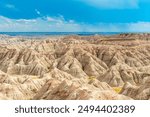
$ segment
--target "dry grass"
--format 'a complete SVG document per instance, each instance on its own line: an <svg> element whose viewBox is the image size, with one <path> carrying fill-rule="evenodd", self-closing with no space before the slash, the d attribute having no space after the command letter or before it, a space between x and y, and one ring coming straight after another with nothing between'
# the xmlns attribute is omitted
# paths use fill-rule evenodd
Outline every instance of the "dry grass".
<svg viewBox="0 0 150 117"><path fill-rule="evenodd" d="M97 78L94 76L90 76L88 79L91 81L95 80Z"/></svg>
<svg viewBox="0 0 150 117"><path fill-rule="evenodd" d="M122 87L113 87L114 91L117 91L115 92L120 93L122 89Z"/></svg>

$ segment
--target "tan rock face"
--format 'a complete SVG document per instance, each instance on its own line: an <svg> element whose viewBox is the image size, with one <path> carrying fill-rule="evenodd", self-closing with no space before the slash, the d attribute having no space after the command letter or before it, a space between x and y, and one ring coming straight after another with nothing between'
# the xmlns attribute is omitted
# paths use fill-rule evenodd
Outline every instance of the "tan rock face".
<svg viewBox="0 0 150 117"><path fill-rule="evenodd" d="M131 97L134 99L139 100L150 100L150 79L149 77L148 81L147 81L139 86L134 86L129 83L126 83L123 88L121 92L121 94Z"/></svg>
<svg viewBox="0 0 150 117"><path fill-rule="evenodd" d="M73 100L78 99L130 99L149 99L150 91L149 93L148 85L150 77L150 49L149 34L121 34L123 35L105 36L80 36L54 37L56 38L49 37L45 39L38 40L34 39L31 40L23 39L19 37L15 37L3 36L4 39L0 40L0 98L3 99L71 99ZM124 87L119 95L114 91L112 87Z"/></svg>
<svg viewBox="0 0 150 117"><path fill-rule="evenodd" d="M127 99L125 100L130 99L132 98L126 97L127 96L117 94L107 83L101 83L100 81L96 80L88 83L80 84L80 83L76 81L72 82L72 81L65 80L62 82L60 82L56 80L49 80L38 93L33 99L38 99L55 100L108 100Z"/></svg>

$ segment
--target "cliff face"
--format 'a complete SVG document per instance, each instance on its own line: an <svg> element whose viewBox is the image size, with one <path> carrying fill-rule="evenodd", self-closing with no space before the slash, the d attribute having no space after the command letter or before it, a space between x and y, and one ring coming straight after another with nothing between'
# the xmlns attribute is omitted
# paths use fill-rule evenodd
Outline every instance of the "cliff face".
<svg viewBox="0 0 150 117"><path fill-rule="evenodd" d="M50 38L38 40L28 40L26 39L22 40L18 37L13 38L13 40L8 37L0 41L0 98L3 99L132 99L149 99L150 92L148 90L148 85L150 77L150 42L144 39L149 37L149 35L138 35L129 35L106 36L90 36L86 37L74 36L63 37L60 39L52 39ZM119 94L114 91L112 87L119 87L123 90ZM141 39L143 36L144 40ZM128 37L130 39L125 39ZM136 91L135 95L133 93ZM130 92L132 88L132 92Z"/></svg>

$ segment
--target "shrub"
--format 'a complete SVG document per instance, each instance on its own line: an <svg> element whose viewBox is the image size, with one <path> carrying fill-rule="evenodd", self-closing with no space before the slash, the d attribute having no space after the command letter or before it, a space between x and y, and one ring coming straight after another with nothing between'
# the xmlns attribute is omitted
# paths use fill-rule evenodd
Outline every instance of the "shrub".
<svg viewBox="0 0 150 117"><path fill-rule="evenodd" d="M97 78L95 76L91 76L87 79L91 80L89 81L93 81Z"/></svg>
<svg viewBox="0 0 150 117"><path fill-rule="evenodd" d="M121 87L113 87L114 91L117 91L115 92L120 93L122 89Z"/></svg>

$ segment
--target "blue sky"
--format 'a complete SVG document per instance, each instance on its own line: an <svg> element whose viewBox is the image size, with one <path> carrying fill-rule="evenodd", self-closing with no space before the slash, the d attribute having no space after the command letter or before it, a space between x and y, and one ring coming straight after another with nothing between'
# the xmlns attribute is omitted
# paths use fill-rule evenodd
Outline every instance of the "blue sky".
<svg viewBox="0 0 150 117"><path fill-rule="evenodd" d="M18 32L45 32L149 32L150 30L150 0L0 0L0 32L11 32L13 31Z"/></svg>

